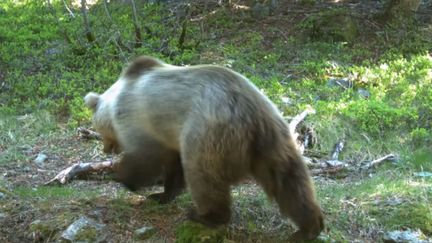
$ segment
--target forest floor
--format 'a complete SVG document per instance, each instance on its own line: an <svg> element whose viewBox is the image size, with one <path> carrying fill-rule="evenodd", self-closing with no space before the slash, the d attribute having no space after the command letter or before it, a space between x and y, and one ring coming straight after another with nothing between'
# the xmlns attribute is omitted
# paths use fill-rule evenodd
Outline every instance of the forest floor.
<svg viewBox="0 0 432 243"><path fill-rule="evenodd" d="M408 77L424 81L425 93L430 94L432 59L432 43L425 41L429 32L415 32L418 42L403 43L404 36L388 36L381 25L370 18L379 8L377 0L370 4L341 2L339 6L345 11L353 11L352 17L358 20L361 35L355 45L347 44L352 42L349 28L335 34L329 22L321 22L319 12L330 11L336 22L350 22L333 10L329 0L312 5L293 4L289 1L281 1L280 6L271 15L265 5L242 13L241 5L233 6L233 14L214 6L215 11L207 10L206 29L199 51L183 52L179 59L169 56L174 64L215 63L227 66L246 74L290 117L303 109L305 104L313 104L318 113L306 118L307 125L315 128L319 144L307 150L305 155L320 161L329 160L334 144L343 139L347 140L345 153L340 158L348 167L335 173L320 174L313 177L318 197L324 212L326 228L315 242L378 242L401 235L412 238L411 242L432 242L432 166L430 140L426 135L411 143L411 133L401 133L406 127L395 129L390 125L406 118L389 108L374 110L374 106L345 111L337 105L347 97L361 105L366 103L339 87L329 87L328 81L334 76L343 79L354 73L351 78L357 82L364 81L361 75L380 82L391 76L384 90L390 90L399 78L394 75L403 66L415 73ZM60 171L75 163L114 160L118 158L103 153L101 141L82 139L76 129L77 123L90 128L90 118L74 110L83 108L82 96L93 88L108 87L103 82L112 82L119 68L111 63L124 64L121 58L101 62L101 66L91 66L105 57L92 59L75 53L55 60L64 60L46 68L39 66L38 58L52 62L50 54L44 51L38 56L16 54L22 50L15 49L0 59L0 242L199 242L286 242L295 229L289 221L281 217L275 204L269 201L261 189L252 181L245 181L232 189L233 201L233 218L228 226L212 230L187 221L185 212L193 205L187 191L170 204L160 205L146 198L151 192L163 190L159 185L133 194L113 180L111 173L98 173L85 178L77 178L64 185L44 185ZM39 88L37 97L48 96L47 100L33 102L26 88L36 84L44 84L40 80L63 73L72 74L61 78L82 81L88 86L74 88L73 92L53 81L47 87L58 85L58 90L48 91ZM78 99L78 105L69 107L69 113L50 109L55 98L64 96L71 105ZM396 160L362 170L360 165L390 153L396 154ZM192 13L190 28L197 32L200 15ZM383 95L374 90L386 85L372 83L368 88L372 96ZM0 4L0 26L6 18L1 15L12 10ZM383 67L384 54L399 59ZM416 51L408 58L398 53L412 48ZM423 124L421 116L430 106L424 106L418 114L418 124ZM397 91L388 103L405 98ZM365 123L370 130L362 131L357 121ZM425 115L424 127L430 129L429 115ZM373 130L370 122L384 121ZM428 103L426 99L413 102L417 106ZM285 103L294 103L294 111L290 110ZM89 74L85 71L101 73L101 77ZM339 61L349 63L344 67L338 66ZM286 102L280 99L289 95L290 100ZM384 113L374 120L373 114ZM43 33L45 27L34 28ZM17 99L25 103L16 106ZM54 52L63 50L49 47ZM197 44L190 39L188 45ZM49 69L56 69L53 76ZM333 114L338 108L341 114ZM0 41L3 32L0 27ZM311 37L305 41L304 35ZM391 42L388 47L382 45Z"/></svg>

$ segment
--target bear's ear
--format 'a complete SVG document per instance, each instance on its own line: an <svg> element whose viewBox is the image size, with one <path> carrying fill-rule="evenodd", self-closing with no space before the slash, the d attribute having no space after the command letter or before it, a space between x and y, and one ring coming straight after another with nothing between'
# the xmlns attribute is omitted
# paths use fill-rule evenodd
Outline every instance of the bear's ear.
<svg viewBox="0 0 432 243"><path fill-rule="evenodd" d="M95 111L99 102L100 96L99 94L92 92L91 92L87 94L84 99L85 101L86 106L92 110Z"/></svg>

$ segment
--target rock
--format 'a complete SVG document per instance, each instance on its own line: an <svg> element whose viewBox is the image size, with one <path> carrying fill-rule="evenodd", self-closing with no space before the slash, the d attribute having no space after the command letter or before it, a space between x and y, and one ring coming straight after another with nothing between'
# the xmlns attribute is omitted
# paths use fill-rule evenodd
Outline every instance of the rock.
<svg viewBox="0 0 432 243"><path fill-rule="evenodd" d="M401 205L404 201L403 199L399 198L392 198L394 199L389 199L385 202L387 205L394 206Z"/></svg>
<svg viewBox="0 0 432 243"><path fill-rule="evenodd" d="M415 176L420 177L432 177L432 173L431 172L421 171L423 172L418 172L414 173Z"/></svg>
<svg viewBox="0 0 432 243"><path fill-rule="evenodd" d="M358 27L358 20L351 14L349 10L345 9L335 9L331 9L322 11L308 15L308 17L304 19L302 23L303 27L302 29L305 34L309 37L314 40L320 40L342 42L351 42L355 40L359 34Z"/></svg>
<svg viewBox="0 0 432 243"><path fill-rule="evenodd" d="M347 164L341 161L337 160L327 160L326 163L328 166L333 167L340 167L344 166L343 167L347 166Z"/></svg>
<svg viewBox="0 0 432 243"><path fill-rule="evenodd" d="M89 218L83 216L78 219L71 224L61 235L62 239L72 242L102 242L106 240L106 235L104 231L105 226L104 224L100 224Z"/></svg>
<svg viewBox="0 0 432 243"><path fill-rule="evenodd" d="M371 95L369 91L365 89L360 88L360 89L357 90L357 93L362 97L365 99L368 99Z"/></svg>
<svg viewBox="0 0 432 243"><path fill-rule="evenodd" d="M62 50L61 49L57 47L52 47L54 48L50 48L45 51L45 54L48 56L59 54L63 53L62 52Z"/></svg>
<svg viewBox="0 0 432 243"><path fill-rule="evenodd" d="M155 228L150 226L150 227L145 226L143 227L138 229L134 231L134 238L138 240L145 240L149 238L155 234L156 233L156 229Z"/></svg>
<svg viewBox="0 0 432 243"><path fill-rule="evenodd" d="M45 164L44 163L47 158L48 158L47 155L46 155L43 153L39 153L35 159L34 161L37 166L40 167L44 167Z"/></svg>
<svg viewBox="0 0 432 243"><path fill-rule="evenodd" d="M281 97L281 100L283 104L289 106L293 104L292 100L290 98L286 97Z"/></svg>
<svg viewBox="0 0 432 243"><path fill-rule="evenodd" d="M427 239L424 235L420 230L416 231L407 230L403 231L396 230L396 231L387 232L384 236L383 239L385 243L425 243L430 242L430 239Z"/></svg>
<svg viewBox="0 0 432 243"><path fill-rule="evenodd" d="M6 198L6 194L1 192L0 193L0 200L5 199Z"/></svg>
<svg viewBox="0 0 432 243"><path fill-rule="evenodd" d="M352 87L352 83L351 81L347 79L342 79L332 78L327 81L327 85L330 87L343 87L341 88L347 89Z"/></svg>

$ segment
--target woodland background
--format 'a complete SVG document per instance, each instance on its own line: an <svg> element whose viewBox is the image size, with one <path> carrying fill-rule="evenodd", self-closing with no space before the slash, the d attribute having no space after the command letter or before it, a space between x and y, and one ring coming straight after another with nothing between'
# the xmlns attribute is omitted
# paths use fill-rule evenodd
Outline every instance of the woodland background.
<svg viewBox="0 0 432 243"><path fill-rule="evenodd" d="M245 75L276 103L288 121L305 110L314 110L296 128L315 181L317 193L326 216L326 229L315 242L432 242L432 0L248 0L201 0L197 1L127 0L2 0L0 7L0 242L52 242L56 241L119 242L284 242L294 230L290 223L281 217L276 208L253 181L246 181L233 189L234 204L232 224L220 229L210 230L185 220L185 212L192 202L187 192L168 205L160 205L145 198L151 191L162 189L157 186L136 194L129 192L113 181L110 172L94 173L62 185L44 185L60 171L75 163L108 161L117 158L102 153L102 143L96 139L84 138L80 128L91 128L91 112L84 107L83 96L90 91L103 92L115 81L124 65L134 57L144 54L154 56L174 65L215 64L229 67Z"/></svg>

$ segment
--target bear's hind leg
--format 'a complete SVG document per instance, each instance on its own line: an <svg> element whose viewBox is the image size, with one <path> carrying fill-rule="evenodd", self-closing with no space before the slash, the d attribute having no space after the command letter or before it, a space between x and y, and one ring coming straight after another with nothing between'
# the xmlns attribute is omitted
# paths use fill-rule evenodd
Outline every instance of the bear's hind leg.
<svg viewBox="0 0 432 243"><path fill-rule="evenodd" d="M197 169L190 170L186 169L185 172L189 189L196 207L195 209L191 209L188 215L189 219L203 224L210 227L214 227L229 223L231 216L231 209L230 207L231 203L230 186L226 182L215 179L211 173L206 173L201 170L195 170Z"/></svg>
<svg viewBox="0 0 432 243"><path fill-rule="evenodd" d="M184 171L185 179L195 205L195 209L191 209L187 217L192 220L203 224L212 227L228 223L231 216L231 211L230 207L231 203L230 186L229 181L223 179L220 166L222 165L222 161L219 161L218 155L211 154L204 148L200 144L191 142L192 140L188 140L189 142L182 150L182 160Z"/></svg>
<svg viewBox="0 0 432 243"><path fill-rule="evenodd" d="M274 198L278 205L282 214L288 217L298 226L299 230L292 235L291 242L302 242L305 240L311 240L316 238L324 228L324 218L319 205L316 200L312 182L304 163L297 153L293 153L289 157L288 161L275 161L270 159L256 163L253 172L254 177L262 186L270 198ZM273 164L278 166L268 166Z"/></svg>

